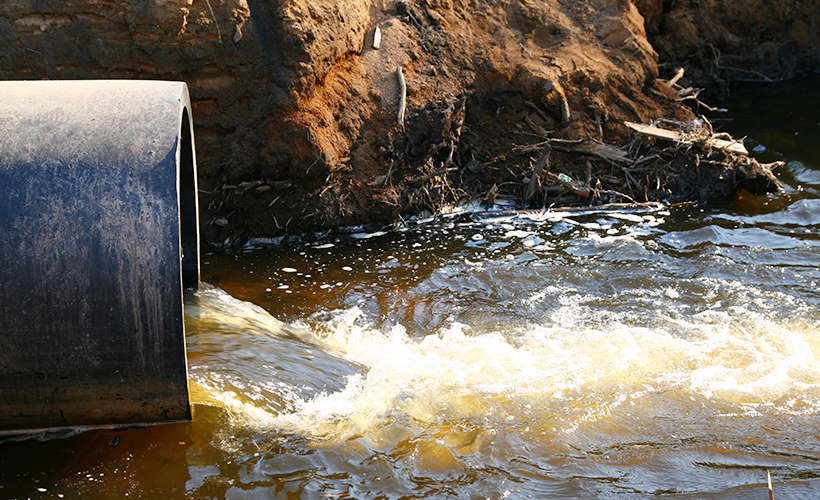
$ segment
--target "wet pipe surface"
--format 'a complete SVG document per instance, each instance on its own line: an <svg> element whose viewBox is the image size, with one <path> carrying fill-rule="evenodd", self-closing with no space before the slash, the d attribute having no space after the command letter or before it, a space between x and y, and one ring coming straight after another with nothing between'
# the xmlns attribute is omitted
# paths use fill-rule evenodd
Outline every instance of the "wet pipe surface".
<svg viewBox="0 0 820 500"><path fill-rule="evenodd" d="M190 105L184 82L93 81L45 82L0 82L0 209L0 404L0 430L8 431L59 426L113 425L187 420L191 414L187 385L183 317L178 179L180 151L180 125Z"/></svg>

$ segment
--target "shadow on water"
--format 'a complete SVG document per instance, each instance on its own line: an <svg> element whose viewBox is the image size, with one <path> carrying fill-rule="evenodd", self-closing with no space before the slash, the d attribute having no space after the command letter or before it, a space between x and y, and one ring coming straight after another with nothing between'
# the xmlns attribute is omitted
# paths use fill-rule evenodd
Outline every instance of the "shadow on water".
<svg viewBox="0 0 820 500"><path fill-rule="evenodd" d="M735 137L747 137L747 148L762 162L787 159L791 161L805 162L815 166L820 164L819 152L817 146L820 142L820 76L816 75L809 75L777 84L746 84L732 88L722 104L729 111L721 116L731 120L724 128L729 129Z"/></svg>

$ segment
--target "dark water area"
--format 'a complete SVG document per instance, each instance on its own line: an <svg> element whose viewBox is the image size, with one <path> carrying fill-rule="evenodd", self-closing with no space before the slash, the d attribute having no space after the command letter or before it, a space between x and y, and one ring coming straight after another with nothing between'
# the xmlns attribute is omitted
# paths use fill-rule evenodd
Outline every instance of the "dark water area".
<svg viewBox="0 0 820 500"><path fill-rule="evenodd" d="M357 233L302 243L250 244L231 253L205 250L201 291L186 297L186 325L191 394L197 414L193 422L125 431L105 430L0 443L0 498L208 498L369 499L636 498L715 499L767 498L767 473L771 474L776 498L820 498L820 124L820 96L817 77L773 86L734 88L715 124L736 137L747 136L746 147L762 162L785 161L777 173L787 193L760 197L741 192L730 199L640 213L599 213L514 219L501 216L443 218L390 233Z"/></svg>
<svg viewBox="0 0 820 500"><path fill-rule="evenodd" d="M818 144L820 144L820 78L815 74L776 84L747 84L730 88L723 104L729 111L724 115L731 120L723 127L737 137L746 137L748 149L762 162L781 160L807 162L816 166L818 158Z"/></svg>

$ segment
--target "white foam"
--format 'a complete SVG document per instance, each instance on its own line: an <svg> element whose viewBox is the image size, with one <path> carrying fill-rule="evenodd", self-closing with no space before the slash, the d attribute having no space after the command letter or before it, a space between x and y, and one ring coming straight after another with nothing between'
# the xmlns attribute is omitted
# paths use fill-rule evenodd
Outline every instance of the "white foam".
<svg viewBox="0 0 820 500"><path fill-rule="evenodd" d="M637 326L627 312L596 319L600 311L584 305L588 298L564 286L548 286L523 301L524 307L537 307L546 296L555 295L559 306L540 324L508 326L480 332L455 320L422 338L411 338L401 324L385 329L368 324L366 315L358 307L322 313L298 326L309 331L317 344L367 369L348 378L342 390L310 396L298 395L289 387L245 387L242 380L211 380L194 399L225 408L236 421L253 428L277 429L313 438L342 440L363 434L376 441L381 431L407 419L422 425L437 425L450 420L475 419L490 421L493 428L525 421L528 426L548 417L562 432L573 433L580 423L609 417L616 407L644 398L678 394L715 403L723 414L747 414L765 406L782 413L820 410L820 363L814 353L820 348L820 326L777 323L761 313L738 306L724 307L718 302L696 314L682 315L660 310L654 319ZM231 302L233 315L242 310L255 321L268 321L255 305L239 306ZM284 412L265 402L261 390L275 392L287 402ZM679 299L680 293L670 287L653 292L660 300ZM210 317L224 317L212 311Z"/></svg>
<svg viewBox="0 0 820 500"><path fill-rule="evenodd" d="M352 378L343 392L323 395L299 404L297 412L277 417L276 427L312 436L339 438L378 430L385 420L407 418L430 424L453 418L462 419L493 411L503 413L510 399L536 406L547 414L566 413L567 422L577 417L587 420L605 417L613 407L650 393L677 391L740 406L771 404L795 394L812 407L820 407L820 366L805 335L820 337L820 332L795 332L756 317L765 331L752 332L737 327L735 315L703 315L685 324L681 333L671 321L668 330L613 324L609 328L576 330L571 322L560 326L533 326L510 337L511 331L471 335L469 327L457 323L420 341L409 338L401 327L387 333L356 326L357 312L351 310L338 316L325 341L346 352L348 357L370 368L368 374Z"/></svg>

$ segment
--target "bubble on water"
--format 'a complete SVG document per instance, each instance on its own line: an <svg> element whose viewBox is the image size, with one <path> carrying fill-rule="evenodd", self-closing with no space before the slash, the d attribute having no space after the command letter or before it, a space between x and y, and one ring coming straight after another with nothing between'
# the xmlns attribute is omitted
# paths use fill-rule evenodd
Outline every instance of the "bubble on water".
<svg viewBox="0 0 820 500"><path fill-rule="evenodd" d="M351 234L351 237L358 240L365 240L385 235L387 233L383 231L377 231L370 233L355 233Z"/></svg>
<svg viewBox="0 0 820 500"><path fill-rule="evenodd" d="M642 216L638 215L623 213L614 212L609 214L611 217L626 221L639 223L644 221L644 218Z"/></svg>
<svg viewBox="0 0 820 500"><path fill-rule="evenodd" d="M511 230L513 231L509 231L504 235L505 237L506 238L525 238L533 234L531 231L517 230Z"/></svg>
<svg viewBox="0 0 820 500"><path fill-rule="evenodd" d="M544 239L536 236L532 236L522 241L522 245L527 248L532 248L538 246L540 250L545 250L547 246L543 245L546 241Z"/></svg>

